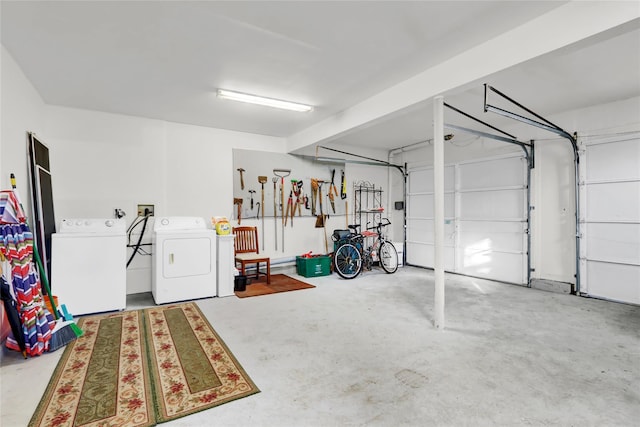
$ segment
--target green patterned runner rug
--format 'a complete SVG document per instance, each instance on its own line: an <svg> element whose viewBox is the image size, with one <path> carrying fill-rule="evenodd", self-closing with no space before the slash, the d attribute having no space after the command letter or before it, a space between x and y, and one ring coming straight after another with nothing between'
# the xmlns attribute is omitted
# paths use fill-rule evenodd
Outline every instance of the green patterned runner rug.
<svg viewBox="0 0 640 427"><path fill-rule="evenodd" d="M259 391L232 354L208 322L195 303L188 303L177 305L156 307L143 310L148 333L149 355L156 399L157 421L162 422L177 418L210 408L227 402L253 394Z"/></svg>
<svg viewBox="0 0 640 427"><path fill-rule="evenodd" d="M30 422L29 426L150 426L197 412L255 393L259 391L203 315L195 303L185 303L83 318L78 323L84 332L83 336L67 345L44 394Z"/></svg>

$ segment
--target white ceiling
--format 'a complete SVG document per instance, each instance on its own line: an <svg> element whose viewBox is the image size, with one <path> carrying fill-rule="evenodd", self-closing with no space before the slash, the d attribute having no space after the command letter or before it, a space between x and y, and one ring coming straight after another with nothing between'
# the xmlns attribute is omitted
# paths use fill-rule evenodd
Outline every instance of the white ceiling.
<svg viewBox="0 0 640 427"><path fill-rule="evenodd" d="M353 2L334 1L288 2L139 1L135 2L83 1L1 2L1 41L48 104L115 113L277 136L289 137L439 63L567 3L548 1L489 1ZM623 98L640 95L640 25L639 21L559 52L545 55L490 77L489 82L542 113L549 114ZM398 113L341 136L339 141L387 149L425 139L424 119L429 107L418 105L410 110ZM217 99L214 92L219 87L315 105L313 113L293 113ZM479 82L448 94L447 102L471 110L482 109L482 86Z"/></svg>

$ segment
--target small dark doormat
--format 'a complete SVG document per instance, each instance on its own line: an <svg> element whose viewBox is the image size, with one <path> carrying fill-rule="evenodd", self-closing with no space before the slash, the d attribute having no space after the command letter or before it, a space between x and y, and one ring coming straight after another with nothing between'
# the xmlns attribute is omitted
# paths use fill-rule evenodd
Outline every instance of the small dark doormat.
<svg viewBox="0 0 640 427"><path fill-rule="evenodd" d="M293 278L283 274L278 274L274 275L271 275L271 284L266 284L266 278L262 278L257 281L252 280L251 284L247 286L245 291L235 291L236 297L243 298L297 290L303 289L314 288L315 286Z"/></svg>

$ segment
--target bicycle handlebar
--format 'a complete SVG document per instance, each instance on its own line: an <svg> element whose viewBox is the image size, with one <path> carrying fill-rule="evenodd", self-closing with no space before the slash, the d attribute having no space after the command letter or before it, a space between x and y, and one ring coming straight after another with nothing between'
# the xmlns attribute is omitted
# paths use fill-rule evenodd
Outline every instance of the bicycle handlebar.
<svg viewBox="0 0 640 427"><path fill-rule="evenodd" d="M390 220L387 218L383 218L384 221L386 221L385 223L379 222L378 225L372 227L368 227L365 229L369 230L378 229L391 224ZM366 224L370 224L370 222Z"/></svg>

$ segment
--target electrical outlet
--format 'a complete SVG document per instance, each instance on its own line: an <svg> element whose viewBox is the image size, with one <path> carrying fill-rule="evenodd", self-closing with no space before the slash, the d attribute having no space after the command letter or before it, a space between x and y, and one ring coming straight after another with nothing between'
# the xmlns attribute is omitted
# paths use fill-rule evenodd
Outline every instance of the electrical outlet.
<svg viewBox="0 0 640 427"><path fill-rule="evenodd" d="M137 212L138 216L144 216L148 215L150 216L154 216L154 205L140 204L138 206Z"/></svg>

